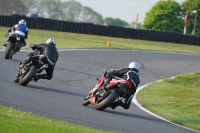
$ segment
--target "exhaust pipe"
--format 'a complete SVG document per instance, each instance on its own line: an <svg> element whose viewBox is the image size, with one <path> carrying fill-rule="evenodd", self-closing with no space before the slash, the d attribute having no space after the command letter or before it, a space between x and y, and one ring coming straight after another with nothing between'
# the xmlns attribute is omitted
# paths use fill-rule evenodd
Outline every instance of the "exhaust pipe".
<svg viewBox="0 0 200 133"><path fill-rule="evenodd" d="M37 70L39 71L48 67L48 64L43 65L40 69Z"/></svg>

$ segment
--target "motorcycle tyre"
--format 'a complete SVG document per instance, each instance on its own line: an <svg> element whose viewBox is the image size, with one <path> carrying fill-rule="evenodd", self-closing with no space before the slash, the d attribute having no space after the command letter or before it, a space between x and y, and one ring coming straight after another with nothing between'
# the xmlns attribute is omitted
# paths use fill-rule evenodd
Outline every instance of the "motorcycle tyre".
<svg viewBox="0 0 200 133"><path fill-rule="evenodd" d="M90 104L89 99L85 99L82 103L83 106L86 106Z"/></svg>
<svg viewBox="0 0 200 133"><path fill-rule="evenodd" d="M32 79L33 78L34 78L37 72L37 68L33 65L33 67L32 65L29 71L24 77L23 79L19 81L19 84L23 86L26 86Z"/></svg>
<svg viewBox="0 0 200 133"><path fill-rule="evenodd" d="M13 43L9 43L6 47L5 52L5 59L10 59L12 55L11 54L13 53L11 53L14 46L14 44Z"/></svg>
<svg viewBox="0 0 200 133"><path fill-rule="evenodd" d="M112 90L111 94L107 97L101 102L97 104L96 102L95 109L101 111L102 111L108 107L117 99L119 95L117 91L116 90Z"/></svg>

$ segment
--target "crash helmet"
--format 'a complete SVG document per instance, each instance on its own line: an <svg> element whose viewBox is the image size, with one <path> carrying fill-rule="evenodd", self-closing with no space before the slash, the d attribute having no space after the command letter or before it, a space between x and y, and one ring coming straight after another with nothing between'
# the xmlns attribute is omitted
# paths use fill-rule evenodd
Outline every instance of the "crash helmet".
<svg viewBox="0 0 200 133"><path fill-rule="evenodd" d="M131 68L133 68L136 69L139 73L140 65L138 62L134 61L130 63L128 67Z"/></svg>
<svg viewBox="0 0 200 133"><path fill-rule="evenodd" d="M26 25L26 21L23 19L21 20L20 20L18 24L21 24Z"/></svg>
<svg viewBox="0 0 200 133"><path fill-rule="evenodd" d="M56 40L53 38L49 38L46 42L46 44L50 45L51 44L55 46L56 46Z"/></svg>

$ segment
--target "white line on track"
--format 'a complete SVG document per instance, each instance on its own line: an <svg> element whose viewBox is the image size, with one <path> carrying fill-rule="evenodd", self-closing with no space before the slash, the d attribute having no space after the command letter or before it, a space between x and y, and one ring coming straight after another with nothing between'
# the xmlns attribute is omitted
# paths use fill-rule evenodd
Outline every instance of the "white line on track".
<svg viewBox="0 0 200 133"><path fill-rule="evenodd" d="M149 85L153 83L152 81L151 83L149 83L140 87L139 86L133 98L132 102L138 107L142 110L154 116L167 122L175 125L181 127L191 130L196 132L200 132L199 131L186 127L180 125L172 122L157 115L153 113L145 108L140 104L138 102L136 97L139 92L140 91ZM160 82L164 80L163 78L162 80L154 81L156 82ZM172 77L168 79L174 79L176 76ZM191 72L190 74L192 74Z"/></svg>
<svg viewBox="0 0 200 133"><path fill-rule="evenodd" d="M190 53L180 53L174 52L160 51L152 51L138 50L125 50L111 49L58 49L58 51L134 51L147 52L162 53L167 53L180 54L195 55L200 55L200 54ZM26 52L30 52L33 50L19 50L21 51ZM5 51L5 47L4 49L0 49L0 51Z"/></svg>

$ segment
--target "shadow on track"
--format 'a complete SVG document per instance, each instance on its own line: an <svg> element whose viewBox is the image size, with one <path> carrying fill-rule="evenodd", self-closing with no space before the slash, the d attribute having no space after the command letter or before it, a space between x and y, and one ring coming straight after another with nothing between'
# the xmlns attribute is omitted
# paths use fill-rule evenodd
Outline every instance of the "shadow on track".
<svg viewBox="0 0 200 133"><path fill-rule="evenodd" d="M111 108L108 108L103 111L100 111L96 110L98 114L99 112L104 113L109 113L111 116L112 114L115 115L128 116L126 117L131 118L135 119L133 118L148 120L149 121L153 121L161 123L162 121L162 123L166 123L166 122L157 118L153 117L147 117L140 115L133 114L125 112L127 111L125 109L124 112L122 112L118 110L114 109L116 110L112 110ZM89 106L85 106L90 109L94 109L95 110L94 106L90 105L87 105Z"/></svg>
<svg viewBox="0 0 200 133"><path fill-rule="evenodd" d="M160 123L166 123L166 122L160 119L153 117L147 117L140 115L133 114L131 113L127 113L127 112L125 109L124 112L122 112L116 109L114 110L110 109L112 108L108 108L103 111L100 111L96 110L97 112L95 113L100 113L98 112L104 113L108 113L112 115L112 114L116 115L127 116L129 118L133 118L134 120L134 118L147 120L152 121L154 121ZM90 109L94 109L95 110L94 106L93 106L87 105L89 106L85 106Z"/></svg>
<svg viewBox="0 0 200 133"><path fill-rule="evenodd" d="M130 119L130 117L135 118L143 119L151 121L153 121L161 123L162 121L162 123L166 123L166 122L157 118L153 117L146 117L141 115L137 115L125 112L120 112L116 110L110 110L106 109L108 110L103 110L108 113L120 115L129 117Z"/></svg>
<svg viewBox="0 0 200 133"><path fill-rule="evenodd" d="M16 62L20 62L24 60L22 59L23 60L15 59L10 59L10 60Z"/></svg>
<svg viewBox="0 0 200 133"><path fill-rule="evenodd" d="M29 85L25 87L27 87L30 88L43 90L48 91L60 93L65 94L72 95L80 97L83 97L87 96L79 93L77 93L68 91L60 90L53 88L44 87L33 85Z"/></svg>

